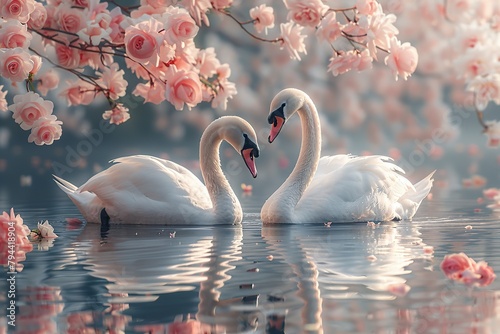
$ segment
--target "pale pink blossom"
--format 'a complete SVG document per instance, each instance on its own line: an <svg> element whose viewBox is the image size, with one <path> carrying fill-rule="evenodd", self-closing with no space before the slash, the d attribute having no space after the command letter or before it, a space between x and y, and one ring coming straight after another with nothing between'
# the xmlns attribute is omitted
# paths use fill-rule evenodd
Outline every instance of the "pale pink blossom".
<svg viewBox="0 0 500 334"><path fill-rule="evenodd" d="M154 66L158 66L159 60L160 45L163 43L164 36L158 32L163 29L163 25L157 20L153 18L149 18L125 29L125 34L124 41L127 54L131 59L144 64L151 62Z"/></svg>
<svg viewBox="0 0 500 334"><path fill-rule="evenodd" d="M30 231L28 227L23 222L23 220L19 214L15 215L13 207L9 213L3 212L0 216L0 265L9 266L9 271L22 271L23 266L20 262L26 260L26 253L32 251L33 247L28 238ZM9 231L14 233L9 235ZM10 260L8 255L12 255ZM13 247L9 245L14 245L14 249Z"/></svg>
<svg viewBox="0 0 500 334"><path fill-rule="evenodd" d="M166 42L172 45L180 43L193 38L197 35L199 28L193 19L185 9L171 6L166 11L162 16L162 20L164 24L165 32L165 38Z"/></svg>
<svg viewBox="0 0 500 334"><path fill-rule="evenodd" d="M40 69L42 65L42 58L39 56L34 54L30 56L30 58L33 62L33 68L30 72L31 75L33 75L37 74Z"/></svg>
<svg viewBox="0 0 500 334"><path fill-rule="evenodd" d="M35 2L34 6L34 10L30 15L29 22L28 20L27 24L29 28L38 30L43 28L45 25L47 18L47 11L45 7L42 3L38 2Z"/></svg>
<svg viewBox="0 0 500 334"><path fill-rule="evenodd" d="M86 105L90 104L94 100L96 92L94 86L84 81L78 81L74 82L67 82L66 85L67 88L60 93L60 96L62 96L68 100L68 106L77 105Z"/></svg>
<svg viewBox="0 0 500 334"><path fill-rule="evenodd" d="M299 25L303 26L316 27L320 23L321 19L326 12L329 8L320 0L284 0L286 6L289 12L287 18L288 20L292 20Z"/></svg>
<svg viewBox="0 0 500 334"><path fill-rule="evenodd" d="M217 58L214 47L210 47L208 48L199 50L195 60L196 64L195 67L199 70L199 74L204 77L208 78L215 74L217 69L220 65L220 61Z"/></svg>
<svg viewBox="0 0 500 334"><path fill-rule="evenodd" d="M81 58L81 51L76 48L68 46L64 44L57 43L55 46L56 55L59 65L65 68L72 69L79 67Z"/></svg>
<svg viewBox="0 0 500 334"><path fill-rule="evenodd" d="M154 8L164 8L173 4L174 2L171 0L141 0L140 2L142 6L147 5L148 5Z"/></svg>
<svg viewBox="0 0 500 334"><path fill-rule="evenodd" d="M494 199L496 196L500 195L500 189L496 188L490 188L483 190L483 194L486 198L490 199Z"/></svg>
<svg viewBox="0 0 500 334"><path fill-rule="evenodd" d="M331 72L335 76L345 73L351 70L363 71L372 67L373 60L368 50L365 49L364 51L360 53L353 50L350 50L346 52L342 51L330 58L330 63L329 63L327 72Z"/></svg>
<svg viewBox="0 0 500 334"><path fill-rule="evenodd" d="M496 276L492 268L484 261L479 261L475 266L475 273L480 276L475 280L474 285L481 286L485 286L489 285L493 282L496 277Z"/></svg>
<svg viewBox="0 0 500 334"><path fill-rule="evenodd" d="M24 23L28 22L30 15L35 9L35 0L2 0L0 3L0 10L1 8L0 17L6 20L11 19L17 19L19 22Z"/></svg>
<svg viewBox="0 0 500 334"><path fill-rule="evenodd" d="M31 143L33 142L37 145L51 145L55 140L59 140L62 134L62 127L61 129L62 122L58 120L55 115L48 115L40 118L34 122L31 132L28 138L28 142Z"/></svg>
<svg viewBox="0 0 500 334"><path fill-rule="evenodd" d="M165 94L166 86L162 83L155 80L152 86L150 82L144 83L139 83L131 94L145 98L145 102L151 102L149 103L159 104L166 100Z"/></svg>
<svg viewBox="0 0 500 334"><path fill-rule="evenodd" d="M21 48L15 48L11 49L6 49L0 50L0 74L3 78L11 80L17 82L23 81L28 78L29 73L33 68L33 60L31 60L30 56L31 55Z"/></svg>
<svg viewBox="0 0 500 334"><path fill-rule="evenodd" d="M496 148L500 147L500 122L496 121L486 121L485 123L487 127L485 131L484 132L487 137L487 143L489 147Z"/></svg>
<svg viewBox="0 0 500 334"><path fill-rule="evenodd" d="M36 93L32 92L27 92L29 93L14 96L13 100L13 104L8 107L13 113L12 118L18 123L23 130L28 130L32 128L37 120L43 117L51 115L53 111L54 105L52 101L45 100Z"/></svg>
<svg viewBox="0 0 500 334"><path fill-rule="evenodd" d="M97 74L101 77L96 81L100 86L106 89L109 94L109 97L114 100L124 96L126 94L126 90L128 83L124 78L125 73L123 69L119 69L119 65L117 63L113 63L110 67L105 67L102 72L103 73Z"/></svg>
<svg viewBox="0 0 500 334"><path fill-rule="evenodd" d="M307 35L302 35L301 33L304 27L296 25L293 22L283 23L280 25L281 33L281 42L280 49L286 48L290 55L290 58L294 59L301 60L299 53L307 54L306 47L304 41Z"/></svg>
<svg viewBox="0 0 500 334"><path fill-rule="evenodd" d="M397 296L401 297L405 296L410 290L412 288L408 285L404 283L392 283L394 284L390 284L387 286L387 290L391 293Z"/></svg>
<svg viewBox="0 0 500 334"><path fill-rule="evenodd" d="M434 247L432 246L424 246L423 249L424 253L427 254L433 254L434 252Z"/></svg>
<svg viewBox="0 0 500 334"><path fill-rule="evenodd" d="M114 108L103 113L102 118L108 120L109 118L110 123L118 125L123 123L130 119L130 114L127 112L130 110L121 104L116 104Z"/></svg>
<svg viewBox="0 0 500 334"><path fill-rule="evenodd" d="M8 105L6 99L7 91L3 91L4 85L0 85L0 111L2 111L4 112L8 110Z"/></svg>
<svg viewBox="0 0 500 334"><path fill-rule="evenodd" d="M2 23L0 27L0 48L15 48L17 47L25 49L29 47L32 37L31 33L28 33L26 25L22 24L17 20L9 20Z"/></svg>
<svg viewBox="0 0 500 334"><path fill-rule="evenodd" d="M316 35L320 40L324 40L330 43L332 43L338 38L342 35L343 24L337 21L335 12L330 12L324 17L316 31Z"/></svg>
<svg viewBox="0 0 500 334"><path fill-rule="evenodd" d="M149 80L150 78L149 73L144 67L142 64L132 60L128 58L125 58L125 63L127 67L133 73L139 78L146 79L144 80Z"/></svg>
<svg viewBox="0 0 500 334"><path fill-rule="evenodd" d="M233 2L233 0L211 0L211 5L212 3L213 8L217 10L226 8L231 6Z"/></svg>
<svg viewBox="0 0 500 334"><path fill-rule="evenodd" d="M448 19L454 21L462 21L471 20L474 15L475 4L475 0L447 0L445 8Z"/></svg>
<svg viewBox="0 0 500 334"><path fill-rule="evenodd" d="M389 49L390 53L385 59L385 63L392 71L396 80L398 80L398 76L401 76L405 80L415 71L418 61L418 54L416 48L410 45L410 43L402 43L394 37L391 41L390 47Z"/></svg>
<svg viewBox="0 0 500 334"><path fill-rule="evenodd" d="M227 109L227 105L228 99L233 98L233 96L237 94L237 90L235 84L231 82L227 81L227 79L219 80L219 86L217 92L212 100L211 107L216 108L220 107L223 111Z"/></svg>
<svg viewBox="0 0 500 334"><path fill-rule="evenodd" d="M50 90L52 90L58 87L60 78L59 77L58 73L54 70L53 69L49 69L49 70L42 74L38 76L37 90L39 91L41 95L46 96Z"/></svg>
<svg viewBox="0 0 500 334"><path fill-rule="evenodd" d="M468 230L473 229L472 225L466 225L465 228L466 229Z"/></svg>
<svg viewBox="0 0 500 334"><path fill-rule="evenodd" d="M202 101L202 85L198 75L194 72L183 70L177 70L176 66L171 66L167 73L166 98L170 103L174 105L177 110L182 110L185 103L190 109Z"/></svg>
<svg viewBox="0 0 500 334"><path fill-rule="evenodd" d="M489 101L493 101L497 104L500 104L500 73L492 73L485 76L476 76L468 83L467 87L467 91L471 91L474 92L475 105L478 110L483 111L488 105Z"/></svg>
<svg viewBox="0 0 500 334"><path fill-rule="evenodd" d="M376 0L357 0L355 6L358 12L363 15L372 15L377 12L381 12L380 5Z"/></svg>
<svg viewBox="0 0 500 334"><path fill-rule="evenodd" d="M120 7L116 7L110 11L111 19L109 26L111 29L110 36L111 42L116 44L120 44L124 42L125 30L122 26L122 23L126 23L127 17L122 14Z"/></svg>
<svg viewBox="0 0 500 334"><path fill-rule="evenodd" d="M36 240L44 238L53 239L58 237L54 230L53 226L46 220L46 221L42 223L38 222L37 225L37 229L32 230L30 234L31 238L34 240Z"/></svg>
<svg viewBox="0 0 500 334"><path fill-rule="evenodd" d="M264 4L260 4L262 5L250 9L250 16L254 21L254 26L257 32L260 33L263 31L267 34L267 30L272 28L275 26L274 21L275 20L273 7L267 6Z"/></svg>
<svg viewBox="0 0 500 334"><path fill-rule="evenodd" d="M377 60L377 47L387 50L391 47L393 39L399 32L397 28L392 24L396 21L396 17L393 13L387 15L381 12L375 15L367 16L363 16L359 21L359 26L366 31L366 36L367 46L373 58Z"/></svg>
<svg viewBox="0 0 500 334"><path fill-rule="evenodd" d="M209 22L208 18L206 14L212 7L210 0L182 0L181 2L185 8L189 11L190 15L194 18L198 26L201 26L202 21L206 26L209 26Z"/></svg>
<svg viewBox="0 0 500 334"><path fill-rule="evenodd" d="M460 71L459 76L467 80L471 80L477 76L485 76L491 73L495 66L495 57L490 56L497 51L490 45L479 45L475 47L467 49L465 53L456 59L454 68Z"/></svg>
<svg viewBox="0 0 500 334"><path fill-rule="evenodd" d="M76 33L85 27L87 24L86 19L87 21L86 15L85 17L86 12L79 8L74 7L69 3L65 3L63 2L57 7L54 18L58 25L59 29L67 32Z"/></svg>
<svg viewBox="0 0 500 334"><path fill-rule="evenodd" d="M110 38L111 28L104 29L97 23L91 23L76 33L80 39L88 44L93 45L99 45L102 39L109 40Z"/></svg>

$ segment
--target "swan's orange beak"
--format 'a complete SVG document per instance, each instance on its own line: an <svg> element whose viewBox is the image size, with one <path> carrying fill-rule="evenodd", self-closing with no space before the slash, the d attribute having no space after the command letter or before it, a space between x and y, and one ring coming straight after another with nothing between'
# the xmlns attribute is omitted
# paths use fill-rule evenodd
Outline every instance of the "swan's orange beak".
<svg viewBox="0 0 500 334"><path fill-rule="evenodd" d="M269 143L272 143L278 135L280 132L285 122L285 119L281 117L275 115L274 120L270 133L270 134L268 138Z"/></svg>
<svg viewBox="0 0 500 334"><path fill-rule="evenodd" d="M241 151L242 156L245 162L245 163L253 177L254 178L258 177L257 176L257 171L253 152L253 148L249 148L251 149L245 149Z"/></svg>

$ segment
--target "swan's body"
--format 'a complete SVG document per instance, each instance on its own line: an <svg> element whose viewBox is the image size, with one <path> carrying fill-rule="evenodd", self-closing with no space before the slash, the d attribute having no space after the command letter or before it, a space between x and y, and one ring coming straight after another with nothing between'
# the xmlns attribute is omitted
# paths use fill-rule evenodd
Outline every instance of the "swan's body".
<svg viewBox="0 0 500 334"><path fill-rule="evenodd" d="M258 157L258 150L255 133L250 124L238 117L228 116L217 119L209 125L203 134L200 144L200 166L206 186L189 170L173 162L146 155L138 155L120 158L113 160L115 164L91 178L79 188L64 180L55 176L56 183L68 195L88 222L101 222L108 220L113 223L132 224L188 224L201 225L224 224L240 224L243 216L240 203L223 174L220 163L219 148L222 140L226 140L241 153L253 176L257 177L253 156Z"/></svg>
<svg viewBox="0 0 500 334"><path fill-rule="evenodd" d="M319 117L315 105L307 94L297 89L286 89L277 94L271 104L271 112L268 120L273 125L269 139L271 143L279 133L286 120L296 112L300 115L302 126L302 144L298 160L293 171L283 184L264 204L261 211L261 218L264 224L284 223L341 222L381 221L411 219L416 212L421 202L428 194L432 186L432 173L413 186L403 175L404 171L393 163L391 158L383 156L358 157L347 155L326 156L320 159L321 138Z"/></svg>

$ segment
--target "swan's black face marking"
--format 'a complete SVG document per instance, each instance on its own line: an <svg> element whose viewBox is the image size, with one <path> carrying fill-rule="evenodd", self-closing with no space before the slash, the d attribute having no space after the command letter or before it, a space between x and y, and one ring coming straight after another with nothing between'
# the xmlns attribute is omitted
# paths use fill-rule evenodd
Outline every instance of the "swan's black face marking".
<svg viewBox="0 0 500 334"><path fill-rule="evenodd" d="M241 151L241 154L246 165L249 170L254 178L258 177L257 176L257 171L254 159L259 157L259 149L257 145L245 134L243 134L245 141L243 147Z"/></svg>
<svg viewBox="0 0 500 334"><path fill-rule="evenodd" d="M272 126L271 131L269 136L268 139L269 143L272 143L279 134L285 122L284 109L284 108L286 104L284 102L279 108L275 110L269 115L268 119L268 123L273 125Z"/></svg>

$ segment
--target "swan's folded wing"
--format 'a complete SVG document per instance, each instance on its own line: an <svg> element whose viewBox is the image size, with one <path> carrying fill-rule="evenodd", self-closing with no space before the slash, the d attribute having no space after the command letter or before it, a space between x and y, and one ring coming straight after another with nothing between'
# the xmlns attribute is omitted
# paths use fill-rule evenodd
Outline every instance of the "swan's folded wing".
<svg viewBox="0 0 500 334"><path fill-rule="evenodd" d="M114 164L106 170L94 176L78 189L81 191L89 191L95 193L105 204L112 205L118 204L122 206L127 203L135 207L143 202L155 201L167 205L175 205L190 204L204 209L212 207L207 189L195 175L185 168L173 162L145 155L136 155L113 160Z"/></svg>
<svg viewBox="0 0 500 334"><path fill-rule="evenodd" d="M358 157L347 155L338 155L340 156L324 157L320 159L318 170L309 186L304 193L298 205L297 210L322 210L344 216L364 216L363 210L371 210L375 204L390 211L393 204L410 189L414 186L402 175L404 171L392 163L390 158L383 156L376 156Z"/></svg>

